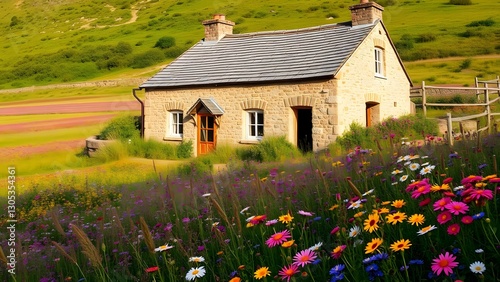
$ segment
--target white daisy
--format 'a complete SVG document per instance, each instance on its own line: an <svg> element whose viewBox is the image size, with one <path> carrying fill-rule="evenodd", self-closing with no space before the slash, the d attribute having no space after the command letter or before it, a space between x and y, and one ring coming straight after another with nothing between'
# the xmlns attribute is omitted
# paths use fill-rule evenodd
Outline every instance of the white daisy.
<svg viewBox="0 0 500 282"><path fill-rule="evenodd" d="M191 257L189 258L189 262L194 262L198 263L203 262L205 261L204 257L198 256L200 257Z"/></svg>
<svg viewBox="0 0 500 282"><path fill-rule="evenodd" d="M201 196L203 197L207 197L211 196L211 193L206 193Z"/></svg>
<svg viewBox="0 0 500 282"><path fill-rule="evenodd" d="M171 246L167 244L162 246L161 246L157 248L155 248L155 252L159 252L169 250L167 249L171 249L174 247L172 246Z"/></svg>
<svg viewBox="0 0 500 282"><path fill-rule="evenodd" d="M361 195L364 197L374 192L374 189L370 189L372 190L369 190L363 194Z"/></svg>
<svg viewBox="0 0 500 282"><path fill-rule="evenodd" d="M428 166L427 166L421 169L420 172L421 175L424 175L429 173L433 171L432 170L436 167L434 165L430 165Z"/></svg>
<svg viewBox="0 0 500 282"><path fill-rule="evenodd" d="M433 230L437 229L438 228L434 225L430 225L421 229L416 233L419 235L423 235Z"/></svg>
<svg viewBox="0 0 500 282"><path fill-rule="evenodd" d="M191 281L197 279L195 278L200 278L204 276L206 272L206 271L204 266L193 268L192 268L187 272L186 276L186 280Z"/></svg>
<svg viewBox="0 0 500 282"><path fill-rule="evenodd" d="M309 248L308 249L312 251L319 251L320 247L324 244L321 242L318 243L314 245Z"/></svg>
<svg viewBox="0 0 500 282"><path fill-rule="evenodd" d="M247 211L250 207L248 206L244 208L240 211L240 214L242 214Z"/></svg>
<svg viewBox="0 0 500 282"><path fill-rule="evenodd" d="M464 186L460 185L462 186L458 186L454 188L453 187L453 191L457 191L465 189L464 188Z"/></svg>
<svg viewBox="0 0 500 282"><path fill-rule="evenodd" d="M475 261L477 262L471 263L469 267L472 272L476 274L482 274L486 269L486 268L483 262Z"/></svg>
<svg viewBox="0 0 500 282"><path fill-rule="evenodd" d="M348 209L356 209L360 207L361 205L361 200L357 200L357 201L351 203L348 207Z"/></svg>
<svg viewBox="0 0 500 282"><path fill-rule="evenodd" d="M410 170L415 171L420 168L420 165L417 163L410 163L409 166Z"/></svg>
<svg viewBox="0 0 500 282"><path fill-rule="evenodd" d="M482 249L476 249L475 252L479 254L479 253L483 253L485 251Z"/></svg>
<svg viewBox="0 0 500 282"><path fill-rule="evenodd" d="M349 236L350 238L354 238L355 237L361 233L361 228L358 226L352 226L354 227L350 228L349 232Z"/></svg>
<svg viewBox="0 0 500 282"><path fill-rule="evenodd" d="M412 160L420 158L421 157L417 154L418 155L414 155L410 157L410 160Z"/></svg>
<svg viewBox="0 0 500 282"><path fill-rule="evenodd" d="M401 176L399 180L401 181L399 182L403 182L407 180L408 176L409 175L404 175L402 176Z"/></svg>
<svg viewBox="0 0 500 282"><path fill-rule="evenodd" d="M398 170L400 169L396 169L390 173L393 175L394 175L402 173L404 171Z"/></svg>

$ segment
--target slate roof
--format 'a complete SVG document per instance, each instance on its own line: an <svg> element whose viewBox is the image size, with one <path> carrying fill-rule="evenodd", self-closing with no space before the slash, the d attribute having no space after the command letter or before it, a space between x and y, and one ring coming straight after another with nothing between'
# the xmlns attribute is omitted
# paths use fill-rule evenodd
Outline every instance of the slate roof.
<svg viewBox="0 0 500 282"><path fill-rule="evenodd" d="M213 98L199 98L194 104L187 112L189 114L196 112L197 108L200 104L208 110L210 114L215 115L220 115L224 114L224 111L217 103Z"/></svg>
<svg viewBox="0 0 500 282"><path fill-rule="evenodd" d="M329 76L333 76L378 22L352 27L349 23L333 24L301 29L228 35L218 41L200 41L162 70L142 84L139 88L158 88L169 87L266 82L301 79Z"/></svg>

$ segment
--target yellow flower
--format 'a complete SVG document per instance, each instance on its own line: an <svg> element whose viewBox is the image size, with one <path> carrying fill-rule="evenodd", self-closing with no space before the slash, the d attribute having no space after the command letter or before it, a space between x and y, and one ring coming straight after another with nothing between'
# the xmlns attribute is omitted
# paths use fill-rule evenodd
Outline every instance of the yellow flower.
<svg viewBox="0 0 500 282"><path fill-rule="evenodd" d="M238 277L234 277L230 279L229 282L240 282L241 280L242 279Z"/></svg>
<svg viewBox="0 0 500 282"><path fill-rule="evenodd" d="M424 223L425 219L424 215L420 214L413 214L408 218L408 222L412 224L410 225L420 225Z"/></svg>
<svg viewBox="0 0 500 282"><path fill-rule="evenodd" d="M398 251L403 251L406 249L410 249L408 248L412 245L409 240L402 239L397 241L392 244L391 243L390 249L395 252Z"/></svg>
<svg viewBox="0 0 500 282"><path fill-rule="evenodd" d="M380 214L389 213L389 209L387 208L378 208L380 209L376 209L371 212L375 214Z"/></svg>
<svg viewBox="0 0 500 282"><path fill-rule="evenodd" d="M371 233L379 228L378 224L379 220L379 215L377 214L373 214L373 213L369 215L368 220L367 218L364 222L364 230L369 232Z"/></svg>
<svg viewBox="0 0 500 282"><path fill-rule="evenodd" d="M381 203L382 206L387 205L391 203L390 201L385 201Z"/></svg>
<svg viewBox="0 0 500 282"><path fill-rule="evenodd" d="M435 192L442 191L451 190L450 186L448 184L445 184L441 185L433 185L430 190L432 191L430 192Z"/></svg>
<svg viewBox="0 0 500 282"><path fill-rule="evenodd" d="M285 224L287 224L291 222L291 221L295 218L291 216L290 213L288 213L285 215L279 216L279 221Z"/></svg>
<svg viewBox="0 0 500 282"><path fill-rule="evenodd" d="M373 252L383 243L383 239L379 238L375 238L370 242L369 242L365 248L365 254L368 254Z"/></svg>
<svg viewBox="0 0 500 282"><path fill-rule="evenodd" d="M400 223L407 218L407 215L405 213L397 212L393 214L389 214L386 218L388 224L389 223L395 225L396 223Z"/></svg>
<svg viewBox="0 0 500 282"><path fill-rule="evenodd" d="M328 209L331 211L332 211L338 208L340 206L337 204L333 205Z"/></svg>
<svg viewBox="0 0 500 282"><path fill-rule="evenodd" d="M391 206L395 207L393 208L398 208L398 209L403 207L406 204L404 200L396 200L392 202Z"/></svg>
<svg viewBox="0 0 500 282"><path fill-rule="evenodd" d="M287 241L281 244L283 245L280 245L284 248L288 248L292 246L294 244L294 240L291 240Z"/></svg>
<svg viewBox="0 0 500 282"><path fill-rule="evenodd" d="M363 211L359 212L355 214L354 215L355 218L362 216L365 212L366 211Z"/></svg>
<svg viewBox="0 0 500 282"><path fill-rule="evenodd" d="M265 277L270 275L271 273L268 268L269 267L262 267L258 269L254 272L254 277L259 280Z"/></svg>

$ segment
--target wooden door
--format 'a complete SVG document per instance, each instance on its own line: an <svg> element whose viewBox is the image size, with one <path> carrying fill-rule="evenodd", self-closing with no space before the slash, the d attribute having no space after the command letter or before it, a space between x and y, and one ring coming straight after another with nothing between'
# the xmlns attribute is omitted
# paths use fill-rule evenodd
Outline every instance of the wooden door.
<svg viewBox="0 0 500 282"><path fill-rule="evenodd" d="M216 129L215 120L214 116L210 115L198 114L198 154L199 155L205 154L215 149L216 141Z"/></svg>

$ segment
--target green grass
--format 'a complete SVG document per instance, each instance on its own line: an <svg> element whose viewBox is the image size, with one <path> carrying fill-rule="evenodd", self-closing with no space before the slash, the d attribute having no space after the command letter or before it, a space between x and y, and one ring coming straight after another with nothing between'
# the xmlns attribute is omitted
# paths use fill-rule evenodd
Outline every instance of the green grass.
<svg viewBox="0 0 500 282"><path fill-rule="evenodd" d="M0 65L6 71L4 77L23 70L32 70L19 66L46 66L32 76L14 78L0 82L0 88L11 88L71 81L82 81L113 77L148 77L157 71L150 68L136 70L120 67L113 67L109 70L95 65L107 60L106 56L93 62L83 64L77 60L71 63L71 52L83 52L96 47L104 51L120 42L128 43L132 50L131 56L122 56L123 61L152 49L158 39L166 35L175 37L177 49L185 50L204 37L201 22L216 13L225 13L227 18L236 22L235 33L299 28L351 20L348 7L359 2L354 0L331 3L319 0L267 1L218 1L209 5L203 0L179 1L153 1L141 2L110 0L105 2L116 9L112 10L101 2L87 0L43 3L39 0L14 1L10 0L0 2L0 30L6 39L0 45L4 52L0 52ZM422 57L430 58L456 56L473 56L499 53L498 35L500 30L499 2L484 0L474 0L471 6L448 5L446 1L431 0L427 1L409 0L385 7L384 22L396 43L406 34L414 38L429 33L436 40L415 44L413 49L399 51L405 57ZM139 10L137 22L121 25L129 20L132 3ZM87 19L96 18L94 24L108 27L84 29L79 28L88 22L81 18ZM468 27L471 22L488 20L494 24L488 26ZM18 64L28 54L33 56L23 65ZM14 15L19 20L17 25L10 26ZM166 58L158 66L170 62L173 58ZM67 51L56 56L48 56L62 50ZM332 15L339 16L333 19L327 19Z"/></svg>
<svg viewBox="0 0 500 282"><path fill-rule="evenodd" d="M0 121L0 125L3 125L21 123L39 121L49 121L61 119L74 118L84 117L97 116L102 115L108 113L102 113L100 112L96 113L82 113L60 114L43 114L25 115L3 116Z"/></svg>
<svg viewBox="0 0 500 282"><path fill-rule="evenodd" d="M52 142L81 139L83 140L90 136L94 135L98 133L100 129L100 125L90 125L88 126L76 127L32 132L10 133L6 134L2 134L2 138L0 140L0 148L6 147L21 146L33 146L45 144Z"/></svg>
<svg viewBox="0 0 500 282"><path fill-rule="evenodd" d="M28 103L29 105L44 104L50 104L74 102L91 102L114 101L128 101L135 100L132 94L132 88L139 86L137 85L133 86L98 87L83 87L65 88L43 89L38 89L14 93L0 93L0 106L7 106L9 103L22 101Z"/></svg>

